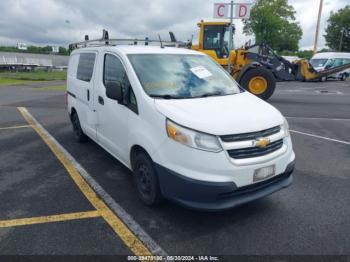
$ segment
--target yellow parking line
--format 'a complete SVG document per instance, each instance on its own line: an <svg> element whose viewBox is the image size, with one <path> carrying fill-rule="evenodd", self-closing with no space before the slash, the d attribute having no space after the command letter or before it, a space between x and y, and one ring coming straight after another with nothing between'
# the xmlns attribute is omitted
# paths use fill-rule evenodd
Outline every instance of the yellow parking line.
<svg viewBox="0 0 350 262"><path fill-rule="evenodd" d="M19 126L15 126L5 127L0 127L0 130L16 129L21 128L27 128L32 126L29 125L23 125Z"/></svg>
<svg viewBox="0 0 350 262"><path fill-rule="evenodd" d="M90 202L97 210L105 220L111 227L115 232L130 249L135 255L143 256L152 255L152 254L149 250L142 242L122 221L96 194L94 191L84 179L75 167L53 140L48 136L46 132L36 121L27 110L26 108L22 107L17 107L19 111L25 119L39 135L63 165L70 175L73 180L82 192Z"/></svg>
<svg viewBox="0 0 350 262"><path fill-rule="evenodd" d="M45 216L29 218L6 220L0 221L0 228L2 228L20 226L36 224L47 223L64 221L89 218L101 217L101 215L98 211L94 210L94 211L81 212L64 214L56 215Z"/></svg>

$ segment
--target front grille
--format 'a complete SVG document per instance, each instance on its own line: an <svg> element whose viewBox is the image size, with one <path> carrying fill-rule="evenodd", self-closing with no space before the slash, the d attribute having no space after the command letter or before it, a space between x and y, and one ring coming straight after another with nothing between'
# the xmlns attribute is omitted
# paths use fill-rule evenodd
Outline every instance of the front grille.
<svg viewBox="0 0 350 262"><path fill-rule="evenodd" d="M273 152L276 151L282 147L283 143L283 139L281 139L267 145L265 148L251 147L247 148L237 149L228 150L228 154L229 154L231 158L238 159L249 158L262 156Z"/></svg>
<svg viewBox="0 0 350 262"><path fill-rule="evenodd" d="M233 142L249 140L255 140L262 137L267 137L277 133L280 132L280 126L275 126L277 127L270 128L262 131L254 132L239 134L231 135L227 135L221 136L221 140L224 142Z"/></svg>

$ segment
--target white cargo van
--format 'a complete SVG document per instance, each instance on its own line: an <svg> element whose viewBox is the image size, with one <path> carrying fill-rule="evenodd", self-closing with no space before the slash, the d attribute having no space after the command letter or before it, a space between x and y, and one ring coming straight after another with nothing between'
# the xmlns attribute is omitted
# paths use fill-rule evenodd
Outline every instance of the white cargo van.
<svg viewBox="0 0 350 262"><path fill-rule="evenodd" d="M195 209L212 210L227 209L268 195L291 184L295 158L286 120L277 109L246 91L242 90L226 71L205 54L186 49L151 46L104 46L75 49L71 54L68 73L68 109L76 140L80 142L86 141L88 137L97 143L127 167L133 171L137 191L140 198L147 205L157 205L164 198Z"/></svg>
<svg viewBox="0 0 350 262"><path fill-rule="evenodd" d="M315 70L320 71L321 71L350 63L350 53L332 52L326 52L322 53L318 53L313 56L310 61L310 63L314 68ZM336 73L326 77L324 77L320 80L324 81L328 79L328 78L333 79L339 79L345 81L348 76L349 78L350 74L350 69L346 69L346 70Z"/></svg>

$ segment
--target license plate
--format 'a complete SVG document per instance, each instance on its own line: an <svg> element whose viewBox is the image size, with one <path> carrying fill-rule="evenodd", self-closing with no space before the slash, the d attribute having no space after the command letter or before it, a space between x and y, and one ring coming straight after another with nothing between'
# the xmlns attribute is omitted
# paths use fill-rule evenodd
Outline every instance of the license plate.
<svg viewBox="0 0 350 262"><path fill-rule="evenodd" d="M253 182L261 181L271 177L275 175L275 165L273 165L271 166L265 167L257 169L254 171Z"/></svg>

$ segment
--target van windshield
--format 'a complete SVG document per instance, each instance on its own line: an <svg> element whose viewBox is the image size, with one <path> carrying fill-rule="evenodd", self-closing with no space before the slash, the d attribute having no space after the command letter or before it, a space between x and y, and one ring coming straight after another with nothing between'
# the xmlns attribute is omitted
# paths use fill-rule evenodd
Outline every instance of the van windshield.
<svg viewBox="0 0 350 262"><path fill-rule="evenodd" d="M167 54L130 54L128 57L146 93L152 97L166 98L171 99L193 98L211 96L217 96L235 94L241 92L236 82L226 73L222 67L217 64L208 57L203 55L189 55Z"/></svg>
<svg viewBox="0 0 350 262"><path fill-rule="evenodd" d="M311 58L310 63L313 67L324 67L326 63L329 60L327 59L312 59Z"/></svg>

